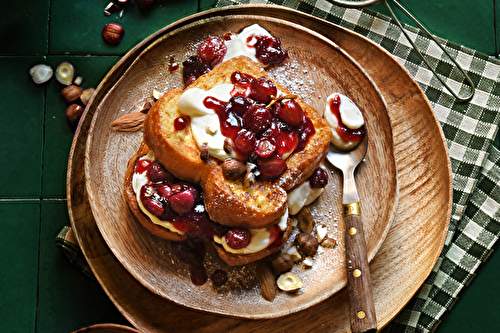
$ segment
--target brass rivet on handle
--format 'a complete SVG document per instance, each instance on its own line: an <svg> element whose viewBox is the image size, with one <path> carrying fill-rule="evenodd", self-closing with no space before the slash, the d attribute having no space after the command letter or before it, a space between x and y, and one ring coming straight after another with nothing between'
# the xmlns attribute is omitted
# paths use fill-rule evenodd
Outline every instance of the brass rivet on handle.
<svg viewBox="0 0 500 333"><path fill-rule="evenodd" d="M358 311L357 314L358 318L360 319L364 319L366 315L366 314L365 312L361 310L362 311Z"/></svg>
<svg viewBox="0 0 500 333"><path fill-rule="evenodd" d="M352 236L356 234L357 232L356 228L352 227L351 227L348 232L350 232L348 233Z"/></svg>
<svg viewBox="0 0 500 333"><path fill-rule="evenodd" d="M361 270L357 269L356 268L353 272L353 276L356 277L362 276L361 275Z"/></svg>

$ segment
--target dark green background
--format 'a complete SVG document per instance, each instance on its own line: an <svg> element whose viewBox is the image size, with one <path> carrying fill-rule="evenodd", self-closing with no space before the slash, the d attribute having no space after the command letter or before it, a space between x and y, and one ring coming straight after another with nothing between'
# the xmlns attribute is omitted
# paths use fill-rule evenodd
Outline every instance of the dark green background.
<svg viewBox="0 0 500 333"><path fill-rule="evenodd" d="M0 126L0 332L65 332L96 323L127 323L96 282L89 279L70 264L54 244L54 239L61 227L69 223L66 205L65 182L67 160L72 139L72 131L68 128L64 114L65 104L59 95L61 87L54 80L41 87L33 85L28 74L29 67L37 63L46 63L55 67L65 59L75 65L77 74L83 77L82 87L96 87L107 72L125 53L144 38L159 29L183 17L212 7L215 0L157 0L154 6L143 10L135 3L128 5L124 15L105 16L102 12L108 1L84 0L48 0L10 1L0 0L3 11L0 21L0 98L2 104ZM496 44L500 37L495 35L495 0L401 0L402 4L412 12L434 34L493 56L497 53ZM500 255L494 253L438 328L439 333L456 332L497 331L500 314ZM104 43L100 35L101 28L108 22L117 22L124 26L126 33L119 46L111 46ZM379 4L371 8L387 14L384 6ZM396 10L397 15L405 22L409 21Z"/></svg>

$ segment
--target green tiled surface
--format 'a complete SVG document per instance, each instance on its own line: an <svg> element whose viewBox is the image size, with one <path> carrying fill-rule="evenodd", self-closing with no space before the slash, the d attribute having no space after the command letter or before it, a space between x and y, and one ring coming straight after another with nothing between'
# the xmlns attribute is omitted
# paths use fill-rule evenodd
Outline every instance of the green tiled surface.
<svg viewBox="0 0 500 333"><path fill-rule="evenodd" d="M108 17L103 14L105 8L109 1L92 2L80 1L52 0L51 11L49 53L64 53L68 52L86 54L122 54L130 49L146 37L166 25L188 15L196 13L198 8L198 0L186 0L178 1L164 0L155 2L155 6L144 9L135 4L125 5L123 15L117 12ZM106 24L111 22L118 23L124 27L125 33L123 38L119 45L109 45L101 38L101 30Z"/></svg>
<svg viewBox="0 0 500 333"><path fill-rule="evenodd" d="M68 155L73 134L67 125L64 114L65 104L59 95L61 86L53 80L44 86L37 86L30 81L28 71L32 65L42 62L55 66L65 59L75 64L77 74L84 78L83 87L96 86L114 64L130 49L148 35L184 16L211 8L216 0L156 0L155 5L148 9L140 9L136 3L128 5L122 17L117 13L108 17L102 13L108 1L87 1L39 0L8 2L0 0L7 10L0 20L0 76L3 80L0 86L1 115L0 128L0 160L2 164L0 175L0 306L0 332L67 332L83 326L104 322L127 323L98 284L72 267L54 244L54 238L62 226L69 224L65 196L65 179ZM400 0L402 4L435 34L490 55L495 55L500 36L495 36L494 13L500 18L499 0L444 0L440 1L420 0ZM500 254L495 252L437 330L440 333L482 331L496 331L500 314L500 302L497 296L500 291ZM124 39L118 46L107 45L100 36L101 27L110 22L117 22L123 25L126 31ZM403 22L411 23L399 10L395 9L396 14ZM385 7L379 4L370 8L387 14Z"/></svg>
<svg viewBox="0 0 500 333"><path fill-rule="evenodd" d="M28 54L32 55L37 54L45 54L47 51L48 25L49 1L10 1L2 0L0 3L3 9L3 13L0 22L0 55L8 54L11 55Z"/></svg>
<svg viewBox="0 0 500 333"><path fill-rule="evenodd" d="M90 279L79 271L75 266L68 265L68 261L63 254L54 244L54 240L61 227L69 223L68 215L65 200L42 200L41 209L40 255L39 289L38 294L39 302L36 326L39 333L69 332L84 326L96 323L114 323L127 324L127 322L110 301L105 293L96 281Z"/></svg>
<svg viewBox="0 0 500 333"><path fill-rule="evenodd" d="M33 332L35 327L37 300L37 279L39 260L38 250L40 222L40 205L39 200L25 200L23 201L0 201L0 268L0 284L2 288L0 295L0 305L1 311L0 332Z"/></svg>
<svg viewBox="0 0 500 333"><path fill-rule="evenodd" d="M40 198L40 185L42 166L42 149L43 141L45 89L34 85L27 74L29 69L33 64L45 61L39 56L21 56L9 58L0 58L0 77L3 81L0 90L0 99L2 103L1 112L2 118L0 122L0 161L2 161L0 169L0 197L19 198Z"/></svg>
<svg viewBox="0 0 500 333"><path fill-rule="evenodd" d="M62 86L53 79L46 87L45 135L44 144L43 171L42 196L46 198L66 198L66 173L68 158L71 146L73 135L72 129L68 126L65 115L66 104L60 93ZM52 56L48 56L48 62L54 68L63 61L68 61L72 63L75 68L76 75L81 75L83 79L81 86L83 89L97 86L104 76L120 58L116 56L65 56L56 55Z"/></svg>

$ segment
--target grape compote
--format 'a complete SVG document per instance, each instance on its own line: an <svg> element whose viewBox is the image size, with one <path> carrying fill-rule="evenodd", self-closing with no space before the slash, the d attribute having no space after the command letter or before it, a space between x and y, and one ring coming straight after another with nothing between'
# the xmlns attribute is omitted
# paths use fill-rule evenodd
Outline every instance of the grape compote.
<svg viewBox="0 0 500 333"><path fill-rule="evenodd" d="M247 74L236 71L231 75L231 81L234 86L229 102L225 102L209 96L203 102L205 107L213 109L219 118L221 133L232 140L234 151L238 159L244 162L251 162L256 164L260 173L263 178L272 180L280 176L286 169L285 159L293 152L302 150L310 138L315 132L314 126L309 118L305 116L302 108L296 100L294 95L278 96L278 91L276 85L266 77L255 78Z"/></svg>
<svg viewBox="0 0 500 333"><path fill-rule="evenodd" d="M200 44L197 49L197 54L190 57L183 62L183 79L187 87L189 85L200 76L208 72L217 65L222 62L227 52L227 47L225 42L231 38L232 33L226 33L222 38L218 37L209 37ZM247 47L255 49L255 56L263 65L267 66L280 63L288 58L288 51L281 48L281 39L268 36L249 36L246 41Z"/></svg>

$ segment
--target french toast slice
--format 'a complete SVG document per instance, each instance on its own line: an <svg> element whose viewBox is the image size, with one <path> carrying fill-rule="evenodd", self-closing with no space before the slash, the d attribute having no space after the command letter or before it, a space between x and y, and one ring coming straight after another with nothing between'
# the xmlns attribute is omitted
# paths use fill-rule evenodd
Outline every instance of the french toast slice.
<svg viewBox="0 0 500 333"><path fill-rule="evenodd" d="M141 211L133 186L133 181L132 181L135 168L140 157L147 154L150 148L143 142L134 156L129 161L125 175L124 186L124 195L130 209L139 222L150 232L155 235L162 238L173 241L183 241L187 239L187 236L174 232L151 221L148 216Z"/></svg>
<svg viewBox="0 0 500 333"><path fill-rule="evenodd" d="M201 151L196 144L190 126L176 130L174 124L176 118L183 116L176 104L183 91L175 89L168 92L153 105L146 117L144 127L144 141L154 151L157 161L178 178L201 185L206 209L212 220L230 227L261 228L277 223L287 208L287 191L303 183L312 173L327 153L331 137L330 127L317 112L299 98L295 98L302 108L305 116L309 117L314 126L315 131L301 151L292 153L286 160L287 170L277 179L272 181L258 180L251 185L240 180L229 181L223 177L220 165L221 161L211 158L203 160L200 156ZM263 69L248 57L242 56L223 62L208 73L203 75L185 89L197 88L208 90L217 85L231 83L231 75L236 71L256 77L269 77ZM288 89L271 79L279 90L288 95Z"/></svg>

